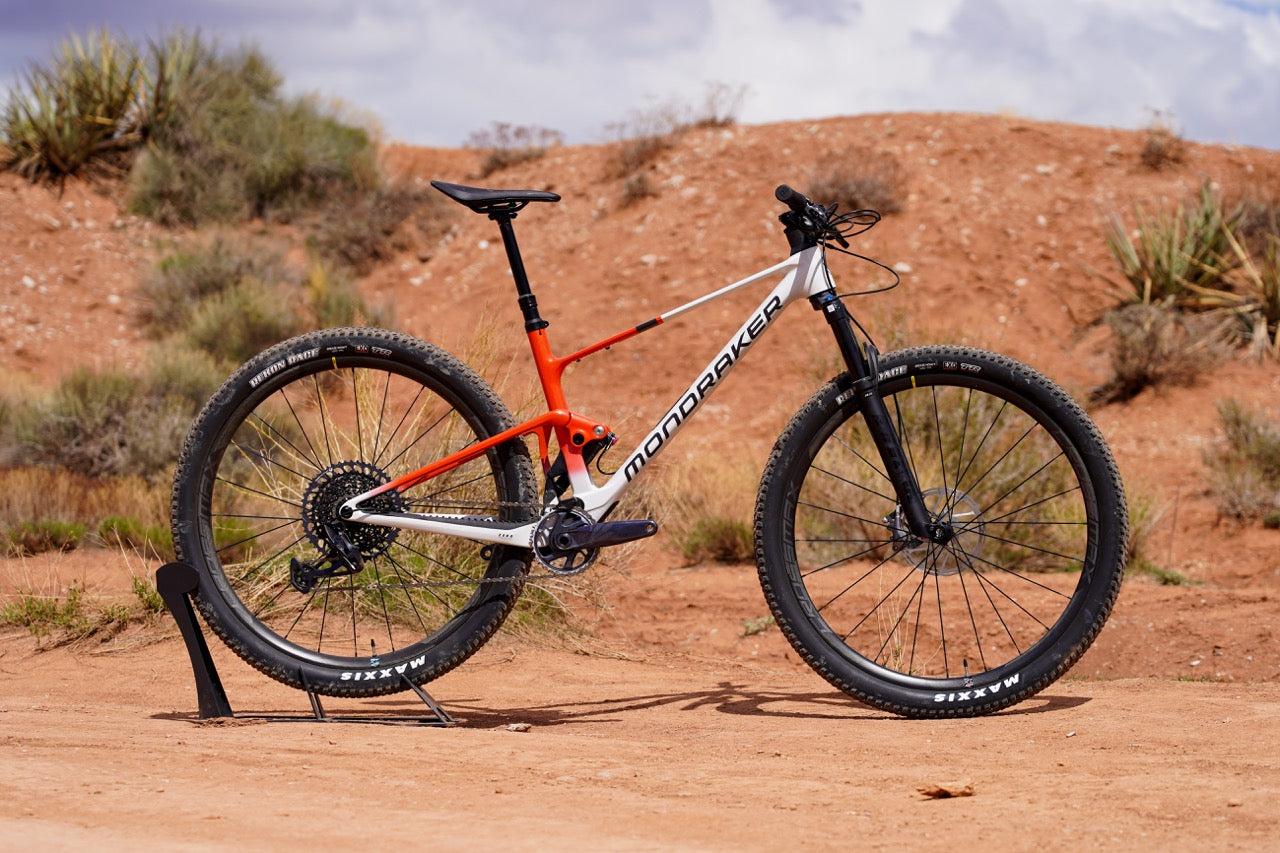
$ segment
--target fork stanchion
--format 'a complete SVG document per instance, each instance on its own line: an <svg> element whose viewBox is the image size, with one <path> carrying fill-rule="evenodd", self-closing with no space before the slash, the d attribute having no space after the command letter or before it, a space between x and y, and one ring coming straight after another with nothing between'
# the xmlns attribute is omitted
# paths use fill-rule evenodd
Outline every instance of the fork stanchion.
<svg viewBox="0 0 1280 853"><path fill-rule="evenodd" d="M161 566L156 573L156 587L179 627L186 646L196 684L200 719L232 718L236 716L230 705L203 633L197 620L189 597L199 589L199 576L194 568L182 562L173 562ZM425 690L402 674L401 678L430 711L430 717L412 718L395 716L343 715L335 716L326 713L316 692L308 684L304 673L299 669L299 678L308 697L312 711L310 715L248 714L239 718L284 722L295 721L448 727L458 723Z"/></svg>

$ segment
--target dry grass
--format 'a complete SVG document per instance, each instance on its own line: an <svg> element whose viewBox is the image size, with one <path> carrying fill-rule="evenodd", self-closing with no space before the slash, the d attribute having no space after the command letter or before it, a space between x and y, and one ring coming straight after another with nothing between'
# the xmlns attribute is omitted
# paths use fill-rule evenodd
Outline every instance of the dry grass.
<svg viewBox="0 0 1280 853"><path fill-rule="evenodd" d="M1224 516L1244 520L1266 519L1280 510L1280 423L1275 414L1245 408L1234 399L1219 403L1218 409L1223 438L1219 446L1205 454L1205 462L1211 472L1211 489L1219 510Z"/></svg>
<svg viewBox="0 0 1280 853"><path fill-rule="evenodd" d="M887 152L864 147L856 147L837 153L828 154L815 165L807 188L809 197L825 205L836 203L842 211L869 209L888 214L901 211L906 197L906 173L896 157Z"/></svg>
<svg viewBox="0 0 1280 853"><path fill-rule="evenodd" d="M751 561L754 553L751 520L760 474L758 469L741 461L721 456L700 456L678 464L659 464L638 481L616 513L619 518L650 517L659 523L661 532L678 550L690 565L708 561L732 563Z"/></svg>
<svg viewBox="0 0 1280 853"><path fill-rule="evenodd" d="M1173 125L1171 114L1156 111L1146 129L1140 156L1141 163L1150 170L1157 171L1181 164L1185 158L1186 144Z"/></svg>
<svg viewBox="0 0 1280 853"><path fill-rule="evenodd" d="M94 532L89 544L135 544L135 533L167 528L168 483L150 483L140 477L126 476L101 479L78 475L61 468L22 467L0 469L0 529L6 536L40 520L80 525L85 533Z"/></svg>
<svg viewBox="0 0 1280 853"><path fill-rule="evenodd" d="M1113 378L1092 393L1092 401L1102 403L1119 402L1132 398L1148 387L1192 384L1227 353L1224 325L1220 318L1201 315L1185 315L1167 306L1136 303L1110 313L1105 319L1115 336L1111 359Z"/></svg>

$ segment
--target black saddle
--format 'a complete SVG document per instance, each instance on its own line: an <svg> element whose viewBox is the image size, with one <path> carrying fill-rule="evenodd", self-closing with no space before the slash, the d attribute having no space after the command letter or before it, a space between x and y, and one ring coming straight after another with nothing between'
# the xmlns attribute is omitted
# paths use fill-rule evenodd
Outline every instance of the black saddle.
<svg viewBox="0 0 1280 853"><path fill-rule="evenodd" d="M485 214L513 214L531 202L558 202L562 197L554 192L531 190L497 190L472 187L432 180L431 185L452 199L478 213Z"/></svg>

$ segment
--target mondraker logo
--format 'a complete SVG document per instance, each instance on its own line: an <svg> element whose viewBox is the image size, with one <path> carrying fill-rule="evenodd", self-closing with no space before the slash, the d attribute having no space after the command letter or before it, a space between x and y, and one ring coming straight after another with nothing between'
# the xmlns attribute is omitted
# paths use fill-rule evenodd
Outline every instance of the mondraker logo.
<svg viewBox="0 0 1280 853"><path fill-rule="evenodd" d="M706 371L668 412L659 426L651 432L637 453L627 462L624 471L627 481L632 480L647 463L700 405L708 394L737 362L745 350L770 324L783 307L782 299L775 295L750 319L738 336L725 347Z"/></svg>
<svg viewBox="0 0 1280 853"><path fill-rule="evenodd" d="M933 701L937 703L949 703L966 701L996 695L1003 689L1008 689L1018 684L1020 680L1020 674L1015 674L1001 681L997 681L987 685L973 687L967 690L944 693L935 693Z"/></svg>

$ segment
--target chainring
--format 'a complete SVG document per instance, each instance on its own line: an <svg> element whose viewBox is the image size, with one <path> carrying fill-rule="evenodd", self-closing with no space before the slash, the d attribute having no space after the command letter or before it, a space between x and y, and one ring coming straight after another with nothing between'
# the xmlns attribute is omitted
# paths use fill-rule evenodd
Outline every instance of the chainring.
<svg viewBox="0 0 1280 853"><path fill-rule="evenodd" d="M571 508L555 508L546 513L536 527L532 538L531 547L537 560L553 574L566 576L575 575L584 571L594 563L599 553L599 548L564 548L557 544L559 537L568 531L594 524L593 519L583 511Z"/></svg>

